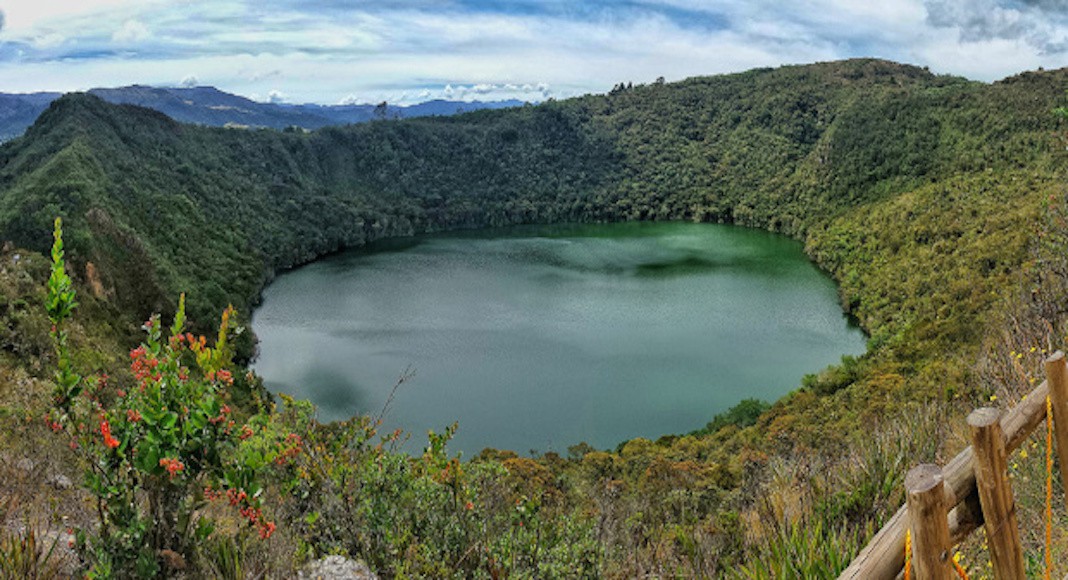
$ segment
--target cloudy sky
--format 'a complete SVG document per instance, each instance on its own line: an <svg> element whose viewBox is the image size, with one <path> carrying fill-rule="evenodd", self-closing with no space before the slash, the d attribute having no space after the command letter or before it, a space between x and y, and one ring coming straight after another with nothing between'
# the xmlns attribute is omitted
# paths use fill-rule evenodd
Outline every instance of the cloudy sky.
<svg viewBox="0 0 1068 580"><path fill-rule="evenodd" d="M768 66L870 56L928 66L934 71L990 81L1028 69L1068 67L1068 0L505 0L113 0L0 0L0 92L65 91L136 83L158 85L209 85L261 100L327 103L388 101L402 104L435 98L539 100L607 90L619 81L648 82L662 75L668 80Z"/></svg>

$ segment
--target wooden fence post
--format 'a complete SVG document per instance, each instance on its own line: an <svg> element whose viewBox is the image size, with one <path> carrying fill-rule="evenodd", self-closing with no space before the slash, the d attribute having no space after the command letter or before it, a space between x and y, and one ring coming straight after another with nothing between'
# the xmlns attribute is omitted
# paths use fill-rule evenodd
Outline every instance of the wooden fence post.
<svg viewBox="0 0 1068 580"><path fill-rule="evenodd" d="M994 576L997 579L1016 579L1025 577L1025 569L1016 516L1013 492L1008 478L1007 453L1000 423L1000 411L993 408L981 408L972 412L967 419L970 430L975 459L974 467Z"/></svg>
<svg viewBox="0 0 1068 580"><path fill-rule="evenodd" d="M901 507L896 513L860 552L840 575L838 580L890 580L900 575L904 561L906 529L911 525L908 505ZM975 452L970 445L945 464L942 474L947 506L957 506L949 512L950 543L961 540L983 523L974 470ZM999 420L1007 453L1011 453L1021 446L1045 420L1047 398L1051 392L1050 379L1042 382ZM1068 458L1062 463L1068 465Z"/></svg>
<svg viewBox="0 0 1068 580"><path fill-rule="evenodd" d="M1053 412L1055 446L1058 458L1062 485L1068 487L1068 369L1063 352L1057 351L1045 360L1045 365ZM1068 505L1068 492L1065 496L1066 507Z"/></svg>
<svg viewBox="0 0 1068 580"><path fill-rule="evenodd" d="M911 469L906 476L907 506L911 530L913 555L912 560L916 580L952 580L953 569L950 556L951 545L948 523L948 509L944 488L942 469L934 464L921 464Z"/></svg>

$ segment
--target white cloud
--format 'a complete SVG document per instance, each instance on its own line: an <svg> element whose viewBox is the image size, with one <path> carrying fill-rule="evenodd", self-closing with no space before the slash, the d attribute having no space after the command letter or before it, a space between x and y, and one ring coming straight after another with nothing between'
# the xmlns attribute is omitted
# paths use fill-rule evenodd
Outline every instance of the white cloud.
<svg viewBox="0 0 1068 580"><path fill-rule="evenodd" d="M396 4L331 3L308 9L304 0L80 0L17 0L9 7L1 41L21 42L26 52L20 63L0 61L4 90L63 90L138 83L167 84L196 70L201 81L217 82L223 90L296 102L401 102L433 98L494 100L504 98L534 100L608 90L618 82L649 82L662 75L668 80L785 64L874 56L932 66L937 71L991 80L1028 68L1064 66L1050 49L1067 34L1066 18L1052 16L1041 23L1027 16L1053 0L978 0L1001 35L987 38L967 28L974 14L962 0L902 0L891 2L857 2L853 0L718 0L643 0L641 8L606 7L597 18L547 10L541 13L465 12L457 8L395 8ZM138 43L136 53L112 57L117 44ZM952 17L930 16L942 4ZM689 17L676 17L678 9L695 12Z"/></svg>
<svg viewBox="0 0 1068 580"><path fill-rule="evenodd" d="M60 33L51 32L37 36L36 36L31 40L31 44L36 48L41 49L52 49L60 46L68 39Z"/></svg>
<svg viewBox="0 0 1068 580"><path fill-rule="evenodd" d="M137 42L147 39L151 35L147 27L142 23L136 20L130 19L124 22L121 28L115 31L111 37L114 42L125 44Z"/></svg>
<svg viewBox="0 0 1068 580"><path fill-rule="evenodd" d="M138 0L81 0L74 2L67 0L16 0L5 3L4 9L7 17L8 32L15 35L23 35L41 27L54 26L56 22L79 16L109 12L113 10L128 9L144 3Z"/></svg>
<svg viewBox="0 0 1068 580"><path fill-rule="evenodd" d="M197 77L193 75L188 75L183 77L179 84L182 88L191 88L195 87L199 85L199 81Z"/></svg>
<svg viewBox="0 0 1068 580"><path fill-rule="evenodd" d="M940 38L934 38L916 50L916 61L930 64L939 72L947 72L973 78L987 77L1002 78L1022 71L1050 65L1044 57L1035 53L1025 42L1003 39L992 39L961 44L954 39L943 34Z"/></svg>
<svg viewBox="0 0 1068 580"><path fill-rule="evenodd" d="M280 91L276 90L272 90L268 93L266 101L273 104L283 103L287 101L287 96Z"/></svg>

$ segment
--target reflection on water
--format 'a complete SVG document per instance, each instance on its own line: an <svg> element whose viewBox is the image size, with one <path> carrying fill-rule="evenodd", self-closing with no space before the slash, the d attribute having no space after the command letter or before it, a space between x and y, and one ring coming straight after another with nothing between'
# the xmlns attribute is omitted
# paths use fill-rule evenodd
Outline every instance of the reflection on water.
<svg viewBox="0 0 1068 580"><path fill-rule="evenodd" d="M264 383L268 390L274 393L291 394L291 385L297 384L302 386L299 396L315 401L330 401L328 406L319 405L319 420L330 421L345 419L355 414L369 412L367 393L371 390L349 377L327 368L309 367L296 374L296 378L292 384L265 379Z"/></svg>
<svg viewBox="0 0 1068 580"><path fill-rule="evenodd" d="M695 429L745 397L775 399L799 384L801 376L837 361L841 355L863 353L864 337L839 311L834 285L805 259L798 243L771 234L724 225L674 223L524 227L396 240L334 256L280 277L267 290L252 323L262 343L256 367L271 389L313 400L326 420L379 411L401 371L410 366L419 373L396 394L386 425L414 431L413 441L424 441L424 431L460 421L454 447L469 456L486 446L560 451L581 440L602 448L636 436L652 437Z"/></svg>

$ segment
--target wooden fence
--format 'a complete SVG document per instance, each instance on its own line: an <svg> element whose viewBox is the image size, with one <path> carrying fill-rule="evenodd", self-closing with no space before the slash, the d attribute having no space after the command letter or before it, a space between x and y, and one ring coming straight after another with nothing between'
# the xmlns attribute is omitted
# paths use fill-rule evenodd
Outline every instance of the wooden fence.
<svg viewBox="0 0 1068 580"><path fill-rule="evenodd" d="M862 580L890 580L900 577L904 571L906 531L911 529L912 577L918 580L957 578L952 559L953 547L981 525L985 527L994 577L998 579L1024 578L1024 564L1015 513L1016 508L1007 470L1007 457L1023 443L1039 425L1044 425L1048 406L1053 411L1053 432L1062 484L1068 481L1068 369L1063 352L1057 352L1045 360L1047 379L1005 414L994 408L980 408L967 417L973 443L943 467L927 464L910 469L905 481L907 501L857 556L839 578Z"/></svg>

